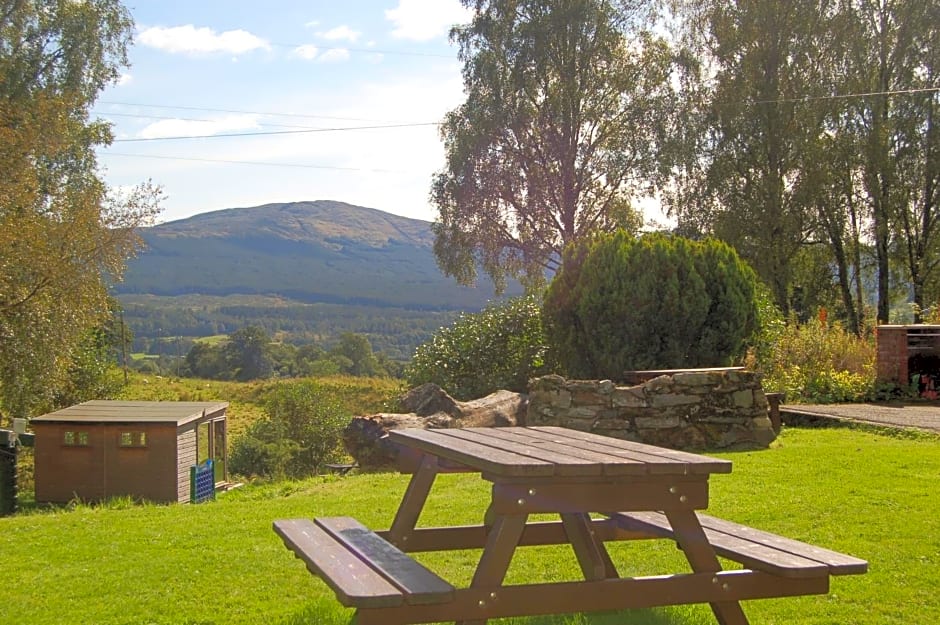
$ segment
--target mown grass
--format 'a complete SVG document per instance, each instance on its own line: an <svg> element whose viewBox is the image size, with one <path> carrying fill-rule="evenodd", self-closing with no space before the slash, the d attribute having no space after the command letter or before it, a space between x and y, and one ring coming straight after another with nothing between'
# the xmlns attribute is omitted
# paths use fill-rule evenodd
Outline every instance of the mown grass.
<svg viewBox="0 0 940 625"><path fill-rule="evenodd" d="M121 500L106 506L35 512L0 520L0 551L3 555L3 581L0 586L1 621L40 625L58 623L131 624L346 624L352 615L335 601L332 592L285 549L271 529L272 519L324 515L352 515L374 529L389 526L407 482L407 475L380 473L243 487L205 505L137 506ZM789 428L769 451L716 454L734 461L734 473L712 477L710 513L869 559L869 574L834 578L830 595L747 602L744 607L754 625L940 623L940 522L936 502L940 472L940 439L844 428L813 429ZM487 483L475 475L441 475L420 524L478 523L489 497ZM707 606L686 606L653 611L512 619L495 622L519 625L702 625L715 623ZM518 552L506 581L516 583L578 577L577 563L567 547L524 548ZM624 574L654 574L687 570L679 553L669 541L611 544L612 555ZM476 564L478 551L418 555L424 562L455 583L467 584Z"/></svg>

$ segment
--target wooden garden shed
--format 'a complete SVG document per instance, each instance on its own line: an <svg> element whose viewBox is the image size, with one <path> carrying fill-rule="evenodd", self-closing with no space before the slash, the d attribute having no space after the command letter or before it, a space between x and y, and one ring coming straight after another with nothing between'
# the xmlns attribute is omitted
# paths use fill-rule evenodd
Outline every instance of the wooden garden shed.
<svg viewBox="0 0 940 625"><path fill-rule="evenodd" d="M228 402L111 401L97 400L86 402L32 419L30 424L35 434L35 489L37 502L65 503L77 498L83 501L100 501L111 497L126 496L157 502L189 502L191 490L190 477L192 467L212 461L215 485L227 480L226 410Z"/></svg>

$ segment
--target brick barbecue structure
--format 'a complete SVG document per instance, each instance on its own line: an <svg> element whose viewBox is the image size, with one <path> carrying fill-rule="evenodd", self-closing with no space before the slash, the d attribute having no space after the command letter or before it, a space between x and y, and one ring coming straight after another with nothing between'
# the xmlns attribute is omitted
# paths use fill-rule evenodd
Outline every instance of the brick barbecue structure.
<svg viewBox="0 0 940 625"><path fill-rule="evenodd" d="M879 382L898 385L904 387L916 384L920 395L932 399L936 399L940 390L940 325L918 325L881 325L876 328L877 354L877 378Z"/></svg>

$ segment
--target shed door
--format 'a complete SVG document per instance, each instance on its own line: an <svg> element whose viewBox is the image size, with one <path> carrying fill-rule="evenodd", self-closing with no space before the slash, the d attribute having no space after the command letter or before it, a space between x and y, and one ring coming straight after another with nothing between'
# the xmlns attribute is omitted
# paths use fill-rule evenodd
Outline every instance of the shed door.
<svg viewBox="0 0 940 625"><path fill-rule="evenodd" d="M207 460L212 459L214 468L214 478L216 483L226 481L226 462L227 458L226 449L226 419L219 419L202 423L198 426L197 435L197 463L201 464Z"/></svg>

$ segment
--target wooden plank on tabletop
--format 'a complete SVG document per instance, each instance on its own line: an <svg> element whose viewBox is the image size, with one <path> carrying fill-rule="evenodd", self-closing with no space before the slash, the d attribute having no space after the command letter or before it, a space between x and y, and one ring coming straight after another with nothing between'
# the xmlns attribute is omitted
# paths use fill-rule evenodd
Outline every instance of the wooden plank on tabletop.
<svg viewBox="0 0 940 625"><path fill-rule="evenodd" d="M389 436L393 442L418 449L437 456L447 458L480 470L508 476L550 476L555 474L555 464L455 437L448 434L451 430L444 429L432 430L413 429L409 428L389 431Z"/></svg>
<svg viewBox="0 0 940 625"><path fill-rule="evenodd" d="M553 433L546 432L535 428L500 428L500 430L510 430L504 435L515 437L519 440L525 440L530 445L562 452L568 455L586 459L601 463L603 467L603 474L611 476L638 475L645 475L649 474L649 468L645 462L619 454L609 449L600 449L594 444L576 439L560 437Z"/></svg>
<svg viewBox="0 0 940 625"><path fill-rule="evenodd" d="M603 465L595 459L584 458L568 454L558 450L530 444L531 439L509 432L505 432L506 428L468 428L450 430L448 434L457 438L478 443L531 458L555 464L555 474L562 476L600 476L603 472Z"/></svg>
<svg viewBox="0 0 940 625"><path fill-rule="evenodd" d="M674 472L698 474L730 473L733 465L730 461L687 452L659 447L555 426L537 426L529 429L550 433L562 438L567 438L590 443L597 446L590 448L609 453L627 454L623 457L635 457L654 465L659 464L664 468L671 466L675 467Z"/></svg>

